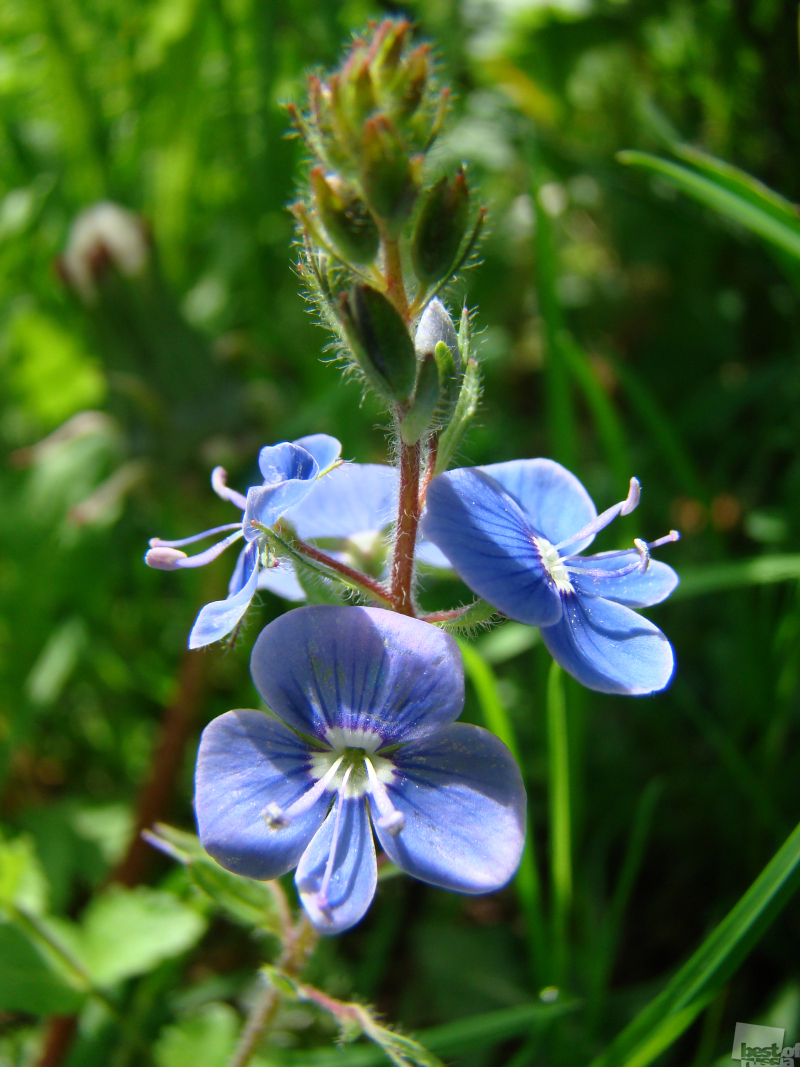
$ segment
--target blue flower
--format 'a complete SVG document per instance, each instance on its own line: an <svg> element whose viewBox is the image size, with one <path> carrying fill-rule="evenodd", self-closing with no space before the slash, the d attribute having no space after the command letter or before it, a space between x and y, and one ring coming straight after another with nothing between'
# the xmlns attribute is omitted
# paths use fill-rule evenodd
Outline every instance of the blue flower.
<svg viewBox="0 0 800 1067"><path fill-rule="evenodd" d="M650 549L679 537L675 531L650 545L636 538L633 549L584 557L579 555L614 517L630 513L639 503L639 482L632 478L628 498L598 515L593 502L577 478L559 464L546 459L530 459L444 473L433 480L428 490L422 528L425 536L439 547L468 586L512 619L540 628L543 641L555 660L584 685L602 692L641 695L664 689L674 670L673 650L661 630L631 609L660 603L672 592L680 579L669 566L650 559Z"/></svg>
<svg viewBox="0 0 800 1067"><path fill-rule="evenodd" d="M210 722L202 735L197 763L195 804L201 841L208 852L226 869L257 879L274 879L297 866L295 879L302 902L314 925L324 933L337 933L359 922L375 894L377 870L370 819L383 850L402 870L428 883L468 894L488 893L508 883L518 866L524 842L526 799L520 773L508 749L487 730L456 722L464 704L464 679L459 650L452 638L432 625L378 608L310 606L288 612L267 626L256 641L251 662L252 679L273 714L250 710L231 711Z"/></svg>
<svg viewBox="0 0 800 1067"><path fill-rule="evenodd" d="M270 562L266 538L258 526L271 527L288 511L299 504L313 490L316 480L339 464L341 445L334 437L319 434L263 448L259 455L259 466L264 480L262 485L251 487L245 496L227 487L225 470L218 466L212 473L212 486L218 495L234 504L243 511L242 519L178 541L152 540L144 561L153 568L171 570L203 566L219 556L228 546L243 538L246 543L239 556L229 585L229 594L225 600L206 604L199 613L189 637L189 648L198 648L219 640L233 631L242 619L258 587L260 574ZM185 546L219 533L227 533L226 537L205 551L190 557L180 549Z"/></svg>

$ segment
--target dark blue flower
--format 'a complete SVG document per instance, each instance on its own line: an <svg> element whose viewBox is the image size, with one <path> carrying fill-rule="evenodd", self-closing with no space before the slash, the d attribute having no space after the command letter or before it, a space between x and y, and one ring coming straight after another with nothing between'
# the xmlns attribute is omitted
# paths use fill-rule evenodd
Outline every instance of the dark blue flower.
<svg viewBox="0 0 800 1067"><path fill-rule="evenodd" d="M203 566L219 556L228 546L243 538L246 543L239 556L229 586L229 596L223 601L209 603L201 609L189 637L189 648L198 648L219 640L233 631L244 615L259 585L259 575L272 561L269 557L266 538L260 527L271 527L288 511L299 504L312 491L317 480L340 463L341 444L334 438L322 433L263 448L259 455L259 466L264 480L261 485L251 487L245 496L227 487L225 470L218 466L212 473L212 486L218 495L234 504L244 512L241 520L177 541L152 540L144 562L163 571ZM219 533L228 533L225 538L202 553L190 557L182 551L182 547Z"/></svg>
<svg viewBox="0 0 800 1067"><path fill-rule="evenodd" d="M448 472L435 478L428 489L422 527L425 537L438 546L470 588L511 618L540 628L543 641L557 662L587 687L609 693L640 695L662 690L670 681L674 667L673 649L661 631L631 608L652 606L666 598L678 584L678 577L669 566L650 559L650 549L678 537L675 531L650 545L637 539L632 549L586 557L578 555L593 541L595 534L619 515L631 512L639 502L639 482L632 478L628 498L598 516L592 500L577 478L559 464L546 459L532 459Z"/></svg>
<svg viewBox="0 0 800 1067"><path fill-rule="evenodd" d="M314 606L294 609L266 627L255 643L251 663L252 678L272 714L251 710L231 711L212 721L202 735L197 765L195 802L200 836L205 849L225 868L252 878L271 879L297 867L295 878L303 905L315 926L325 933L337 933L357 923L365 913L375 893L377 870L370 819L382 848L395 863L414 878L471 895L494 891L509 881L518 866L524 842L526 797L518 768L503 742L479 727L455 722L463 707L464 685L460 651L451 636L426 623L380 609Z"/></svg>

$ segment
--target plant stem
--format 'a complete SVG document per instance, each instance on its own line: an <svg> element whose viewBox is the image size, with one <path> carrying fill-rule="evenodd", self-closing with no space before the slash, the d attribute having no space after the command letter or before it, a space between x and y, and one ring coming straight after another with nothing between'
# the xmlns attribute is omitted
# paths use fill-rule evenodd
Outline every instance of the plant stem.
<svg viewBox="0 0 800 1067"><path fill-rule="evenodd" d="M425 468L421 480L419 492L419 502L420 512L423 508L428 487L435 473L438 453L439 433L434 433L429 440Z"/></svg>
<svg viewBox="0 0 800 1067"><path fill-rule="evenodd" d="M412 591L414 556L420 513L419 488L420 482L420 444L409 446L400 441L400 477L398 509L391 577L391 599L395 611L415 617Z"/></svg>
<svg viewBox="0 0 800 1067"><path fill-rule="evenodd" d="M395 240L384 237L383 242L386 294L406 322L410 321L411 315L404 283L399 243Z"/></svg>
<svg viewBox="0 0 800 1067"><path fill-rule="evenodd" d="M294 540L293 547L301 554L335 571L352 582L364 587L380 602L385 604L389 602L389 595L383 585L376 580L348 566L309 544L300 540Z"/></svg>

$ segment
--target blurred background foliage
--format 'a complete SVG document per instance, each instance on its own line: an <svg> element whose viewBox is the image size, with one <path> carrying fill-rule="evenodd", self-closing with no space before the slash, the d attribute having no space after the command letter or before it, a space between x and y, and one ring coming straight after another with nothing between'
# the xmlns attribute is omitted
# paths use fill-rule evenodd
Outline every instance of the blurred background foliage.
<svg viewBox="0 0 800 1067"><path fill-rule="evenodd" d="M238 649L186 655L185 639L200 603L224 595L228 564L178 575L147 571L141 560L149 536L179 537L232 518L207 484L212 466L223 463L234 486L249 486L259 446L317 431L337 435L351 460L385 461L385 429L372 402L325 364L326 335L308 316L294 271L290 203L303 159L282 105L301 98L307 70L335 63L343 42L370 18L407 13L437 48L442 78L456 90L450 126L437 151L441 165L464 161L491 214L481 263L449 297L476 307L486 388L478 425L461 450L464 465L547 454L573 467L602 508L623 496L630 473L642 479L643 503L623 535L656 537L677 525L685 539L664 557L687 575L683 594L651 613L677 647L678 676L667 694L642 700L597 695L567 684L574 884L562 985L589 1005L525 1039L525 1026L441 1055L468 1065L587 1062L649 998L748 886L795 823L800 765L800 568L800 290L794 270L744 230L614 158L621 148L664 153L677 142L691 143L750 172L793 201L800 198L800 89L795 6L778 0L428 0L400 5L352 0L5 0L0 9L0 578L0 819L4 838L29 851L51 913L102 925L110 897L92 898L116 867L118 881L156 884L178 902L191 896L184 875L154 853L130 858L129 844L155 760L175 781L150 812L191 829L191 778L197 734L215 714L254 703L248 651L259 629L285 606L265 593ZM551 976L533 970L516 892L466 900L398 878L384 882L369 917L350 934L321 944L308 972L331 995L365 999L410 1029L433 1027L531 1002ZM126 1009L158 1067L217 1067L231 1048L263 949L242 928L196 909L176 919L151 955L111 970ZM800 923L792 906L664 1061L700 1066L727 1057L735 1020L783 1019L789 1043L800 1038ZM548 858L546 654L513 628L478 638L519 739L542 875ZM78 293L62 260L76 215L100 200L114 200L144 219L147 265L134 277L99 263L96 290ZM15 996L0 959L0 1064L37 1063L47 1012L73 1010L56 998ZM115 1045L113 1024L86 1009L70 1064L142 1063L135 1044ZM261 1052L266 1063L332 1039L311 1009L297 1005ZM788 581L748 581L728 563L757 556L777 561L756 574ZM452 582L424 592L457 603L465 591ZM466 719L483 721L475 692L469 691Z"/></svg>

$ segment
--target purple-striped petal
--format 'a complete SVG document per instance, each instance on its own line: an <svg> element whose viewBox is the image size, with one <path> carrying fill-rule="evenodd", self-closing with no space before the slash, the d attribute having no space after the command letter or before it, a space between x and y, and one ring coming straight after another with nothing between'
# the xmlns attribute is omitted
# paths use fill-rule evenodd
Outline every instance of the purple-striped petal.
<svg viewBox="0 0 800 1067"><path fill-rule="evenodd" d="M519 865L526 833L526 796L518 766L506 746L487 730L457 722L429 736L401 748L392 758L396 768L393 781L386 784L393 804L405 816L405 827L394 836L375 826L379 841L390 858L407 873L424 881L459 892L475 894L494 891L509 882Z"/></svg>
<svg viewBox="0 0 800 1067"><path fill-rule="evenodd" d="M251 524L256 521L260 526L272 527L285 512L302 501L314 489L314 481L288 480L262 486L252 487L248 490L243 525L244 538L250 542L261 536L261 532Z"/></svg>
<svg viewBox="0 0 800 1067"><path fill-rule="evenodd" d="M313 480L319 472L319 467L313 455L303 447L295 443L284 442L271 446L266 446L260 450L258 462L266 486L289 480Z"/></svg>
<svg viewBox="0 0 800 1067"><path fill-rule="evenodd" d="M471 589L513 619L532 625L552 625L561 615L561 600L555 585L543 565L534 540L536 533L520 507L496 481L480 470L464 468L443 474L433 479L427 491L426 508L421 527L423 536L437 546L449 560L457 573Z"/></svg>
<svg viewBox="0 0 800 1067"><path fill-rule="evenodd" d="M316 481L303 501L285 513L285 518L293 525L300 539L348 538L354 535L381 531L392 521L396 508L397 486L397 472L393 467L377 464L344 464Z"/></svg>
<svg viewBox="0 0 800 1067"><path fill-rule="evenodd" d="M679 583L679 576L669 565L657 560L651 560L646 571L635 570L626 575L608 577L582 573L586 571L617 571L638 560L640 555L634 550L626 553L611 553L573 559L568 562L570 580L578 592L601 597L634 608L642 608L660 603L670 595Z"/></svg>
<svg viewBox="0 0 800 1067"><path fill-rule="evenodd" d="M585 686L602 692L631 695L644 695L664 689L671 679L674 668L673 650L665 635L651 622L627 607L602 598L573 593L565 595L563 618L554 626L540 628L543 642L555 660Z"/></svg>
<svg viewBox="0 0 800 1067"><path fill-rule="evenodd" d="M294 444L306 450L318 464L319 471L324 472L340 459L341 451L341 443L335 438L325 434L316 434L297 439Z"/></svg>
<svg viewBox="0 0 800 1067"><path fill-rule="evenodd" d="M448 634L424 622L378 608L321 606L300 607L279 617L265 628L256 641L251 658L251 671L256 687L271 710L293 729L322 738L335 728L376 735L387 745L420 737L454 721L463 709L464 685L461 655L455 642Z"/></svg>
<svg viewBox="0 0 800 1067"><path fill-rule="evenodd" d="M315 780L310 771L311 761L308 745L279 722L258 710L239 710L228 712L212 721L202 733L195 776L195 804L200 838L206 851L224 867L239 874L258 879L274 879L294 868L323 821L331 803L331 793L326 793L305 812L293 818L289 825L276 829L271 828L265 816L266 806L274 804L285 810L312 787Z"/></svg>
<svg viewBox="0 0 800 1067"><path fill-rule="evenodd" d="M340 796L300 859L295 878L302 903L314 926L324 934L336 934L353 926L363 917L373 899L377 883L377 868L374 844L364 797L345 799Z"/></svg>
<svg viewBox="0 0 800 1067"><path fill-rule="evenodd" d="M189 648L194 649L206 646L224 637L232 631L244 616L257 589L258 575L258 554L256 544L250 544L243 554L241 571L237 578L238 562L233 576L243 583L238 592L224 600L207 604L199 612L189 637Z"/></svg>
<svg viewBox="0 0 800 1067"><path fill-rule="evenodd" d="M536 458L489 465L479 468L498 482L517 502L536 531L554 545L573 535L596 517L597 511L587 491L573 473L554 461L543 458ZM594 538L588 537L571 549L576 553L585 549Z"/></svg>

